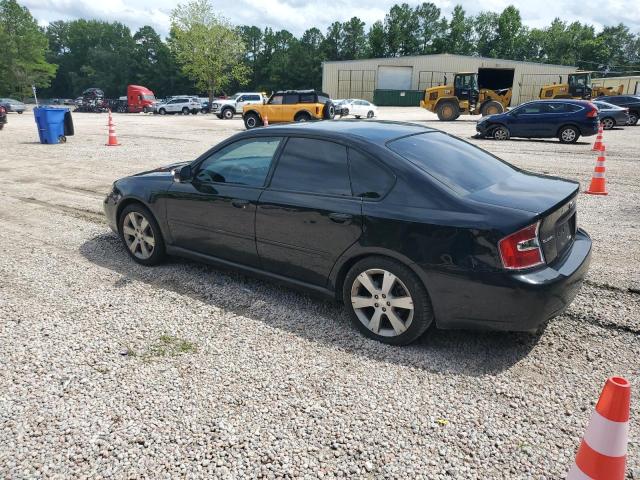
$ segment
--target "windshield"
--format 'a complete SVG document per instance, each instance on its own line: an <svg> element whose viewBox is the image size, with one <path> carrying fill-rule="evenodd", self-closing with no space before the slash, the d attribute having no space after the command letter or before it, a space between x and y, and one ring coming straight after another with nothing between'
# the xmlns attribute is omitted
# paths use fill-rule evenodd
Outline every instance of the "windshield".
<svg viewBox="0 0 640 480"><path fill-rule="evenodd" d="M387 143L388 148L400 155L458 193L463 195L483 189L500 182L517 172L516 168L475 146L440 132L430 132L401 138Z"/></svg>
<svg viewBox="0 0 640 480"><path fill-rule="evenodd" d="M241 94L237 93L235 94L228 98L231 100L236 100L240 95Z"/></svg>

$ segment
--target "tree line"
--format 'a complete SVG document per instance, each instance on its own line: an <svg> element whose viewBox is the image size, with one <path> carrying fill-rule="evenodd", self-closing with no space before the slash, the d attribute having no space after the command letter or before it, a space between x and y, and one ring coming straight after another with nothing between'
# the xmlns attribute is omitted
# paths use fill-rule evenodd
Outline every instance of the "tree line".
<svg viewBox="0 0 640 480"><path fill-rule="evenodd" d="M545 28L530 28L523 24L519 10L512 5L499 12L484 11L471 16L458 4L448 18L434 3L426 2L414 7L406 3L393 5L384 18L368 26L358 16L343 22L334 22L324 31L314 26L298 37L288 31L254 26L234 26L214 11L209 0L194 0L172 11L170 35L164 39L149 25L134 32L121 23L84 19L52 22L45 28L40 27L27 9L14 0L0 0L0 44L5 48L0 60L0 95L16 94L27 96L32 83L43 89L43 95L50 97L74 97L89 87L100 87L111 97L124 95L127 83L143 84L159 95L231 92L239 88L270 91L282 88L321 88L322 61L446 53L570 65L611 75L631 74L640 70L640 34L631 31L624 25L606 26L600 30L580 22L565 22L558 18Z"/></svg>

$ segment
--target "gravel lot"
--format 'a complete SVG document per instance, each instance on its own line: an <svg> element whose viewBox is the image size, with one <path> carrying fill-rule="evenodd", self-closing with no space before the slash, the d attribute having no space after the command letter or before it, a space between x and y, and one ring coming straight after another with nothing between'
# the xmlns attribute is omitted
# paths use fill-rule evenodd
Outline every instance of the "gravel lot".
<svg viewBox="0 0 640 480"><path fill-rule="evenodd" d="M613 374L626 376L637 390L640 349L640 127L605 132L609 197L579 195L579 222L595 240L589 280L567 313L553 320L542 335L433 331L416 345L396 349L364 338L349 326L347 315L336 305L261 281L179 259L153 269L132 263L102 217L102 200L112 181L124 175L195 156L243 127L240 120L223 121L211 116L176 116L114 115L121 147L107 148L106 114L74 114L77 135L61 146L39 145L32 113L9 116L9 123L0 134L0 365L0 478L431 478L561 478L569 467L605 379ZM524 169L568 177L588 185L595 162L591 137L575 145L561 145L556 141L473 141ZM420 108L380 108L380 118L423 122L466 138L474 133L474 117L446 124ZM628 463L629 478L640 478L640 411L634 398Z"/></svg>

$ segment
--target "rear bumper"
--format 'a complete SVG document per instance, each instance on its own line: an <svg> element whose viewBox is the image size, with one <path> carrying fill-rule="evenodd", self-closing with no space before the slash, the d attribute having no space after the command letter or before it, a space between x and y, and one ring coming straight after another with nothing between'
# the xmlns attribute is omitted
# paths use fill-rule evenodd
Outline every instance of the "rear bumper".
<svg viewBox="0 0 640 480"><path fill-rule="evenodd" d="M587 273L590 264L592 241L585 231L578 229L574 243L569 251L553 265L527 273L517 273L503 272L491 274L484 273L475 278L437 278L435 288L429 288L432 298L437 325L442 328L476 328L512 331L527 331L536 329L552 318L562 313L571 303L577 294Z"/></svg>
<svg viewBox="0 0 640 480"><path fill-rule="evenodd" d="M597 134L599 129L599 120L597 120L592 123L580 126L581 134L583 136L592 136Z"/></svg>

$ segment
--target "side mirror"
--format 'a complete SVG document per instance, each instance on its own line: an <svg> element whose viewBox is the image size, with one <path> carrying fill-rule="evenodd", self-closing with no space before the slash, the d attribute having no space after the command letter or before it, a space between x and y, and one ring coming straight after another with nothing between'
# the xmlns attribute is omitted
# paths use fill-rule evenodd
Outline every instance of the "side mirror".
<svg viewBox="0 0 640 480"><path fill-rule="evenodd" d="M185 165L181 167L173 170L173 177L174 181L180 183L184 183L189 182L192 178L192 169L191 165Z"/></svg>

